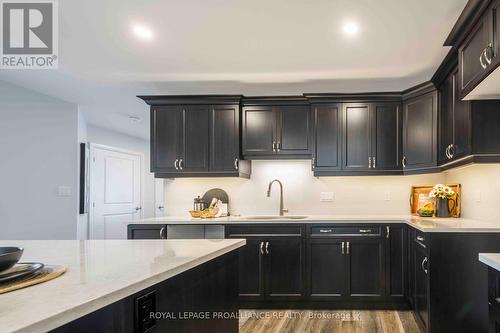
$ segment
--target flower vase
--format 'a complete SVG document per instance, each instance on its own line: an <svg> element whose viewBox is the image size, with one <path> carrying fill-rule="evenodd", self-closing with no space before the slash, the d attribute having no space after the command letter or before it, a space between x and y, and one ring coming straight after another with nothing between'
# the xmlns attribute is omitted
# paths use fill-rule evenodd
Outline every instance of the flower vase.
<svg viewBox="0 0 500 333"><path fill-rule="evenodd" d="M436 201L436 216L442 218L448 218L450 217L449 200L448 198L437 198Z"/></svg>

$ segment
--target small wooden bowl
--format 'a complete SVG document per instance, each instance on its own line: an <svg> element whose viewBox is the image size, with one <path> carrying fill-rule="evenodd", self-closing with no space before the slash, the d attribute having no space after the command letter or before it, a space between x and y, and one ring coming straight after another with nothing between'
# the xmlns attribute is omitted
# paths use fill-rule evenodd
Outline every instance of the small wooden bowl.
<svg viewBox="0 0 500 333"><path fill-rule="evenodd" d="M201 218L202 212L203 211L194 211L193 210L189 211L189 212L192 218Z"/></svg>

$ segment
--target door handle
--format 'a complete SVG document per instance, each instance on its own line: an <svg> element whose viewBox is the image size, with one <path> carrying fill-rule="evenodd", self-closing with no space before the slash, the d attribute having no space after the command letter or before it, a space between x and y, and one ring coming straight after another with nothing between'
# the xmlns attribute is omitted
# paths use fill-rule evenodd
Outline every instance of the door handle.
<svg viewBox="0 0 500 333"><path fill-rule="evenodd" d="M455 146L454 144L450 144L448 152L449 152L450 158L451 160L454 156L455 152Z"/></svg>
<svg viewBox="0 0 500 333"><path fill-rule="evenodd" d="M445 152L446 157L449 159L450 159L450 158L449 150L450 146L447 146Z"/></svg>
<svg viewBox="0 0 500 333"><path fill-rule="evenodd" d="M423 242L425 240L424 237L420 236L418 236L416 237L417 241Z"/></svg>
<svg viewBox="0 0 500 333"><path fill-rule="evenodd" d="M492 48L492 44L490 42L486 48L485 47L484 54L484 58L486 61L488 65L490 65L492 61L492 57L493 55L490 57L488 57L488 52L493 52Z"/></svg>
<svg viewBox="0 0 500 333"><path fill-rule="evenodd" d="M263 255L264 254L263 250L264 242L261 242L260 245L260 254Z"/></svg>
<svg viewBox="0 0 500 333"><path fill-rule="evenodd" d="M484 49L479 58L480 64L483 69L486 69L487 65L483 62L483 56L485 53L486 49Z"/></svg>
<svg viewBox="0 0 500 333"><path fill-rule="evenodd" d="M422 262L421 265L422 268L426 275L428 274L428 269L424 267L427 263L428 262L428 258L426 257L425 257Z"/></svg>
<svg viewBox="0 0 500 333"><path fill-rule="evenodd" d="M265 252L267 256L269 253L269 242L266 242L265 248Z"/></svg>
<svg viewBox="0 0 500 333"><path fill-rule="evenodd" d="M347 242L346 247L346 251L347 249L346 254L349 255L350 253L350 242Z"/></svg>
<svg viewBox="0 0 500 333"><path fill-rule="evenodd" d="M160 239L164 239L167 237L163 236L166 234L164 234L165 232L165 227L162 227L160 230L159 235L160 233Z"/></svg>
<svg viewBox="0 0 500 333"><path fill-rule="evenodd" d="M332 231L332 229L320 229L319 232L322 233L331 233Z"/></svg>
<svg viewBox="0 0 500 333"><path fill-rule="evenodd" d="M341 253L344 254L345 254L344 247L344 242L342 242L341 245Z"/></svg>

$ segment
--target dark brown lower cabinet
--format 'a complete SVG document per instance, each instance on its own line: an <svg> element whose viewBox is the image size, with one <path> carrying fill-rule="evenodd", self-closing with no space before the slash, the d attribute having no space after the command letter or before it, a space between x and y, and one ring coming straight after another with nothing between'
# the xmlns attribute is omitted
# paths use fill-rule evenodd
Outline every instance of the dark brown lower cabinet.
<svg viewBox="0 0 500 333"><path fill-rule="evenodd" d="M385 292L385 280L385 265L384 240L380 238L360 238L348 239L346 243L347 275L347 284L348 296L354 300L363 300L368 298L383 297Z"/></svg>
<svg viewBox="0 0 500 333"><path fill-rule="evenodd" d="M430 301L429 292L429 260L427 250L421 243L417 243L414 248L413 256L414 256L414 272L414 293L413 297L415 316L424 333L425 332L429 332L429 299Z"/></svg>
<svg viewBox="0 0 500 333"><path fill-rule="evenodd" d="M489 317L489 333L500 333L500 272L493 268L489 267L488 270L488 295Z"/></svg>
<svg viewBox="0 0 500 333"><path fill-rule="evenodd" d="M117 332L121 333L166 332L186 333L190 332L237 333L239 329L238 318L237 290L238 286L237 252L231 252L148 288L53 330L56 333L94 332L99 333ZM198 319L188 318L189 314L203 315L208 312L207 317ZM160 316L152 319L150 313L156 313ZM220 313L225 313L229 318L223 318Z"/></svg>

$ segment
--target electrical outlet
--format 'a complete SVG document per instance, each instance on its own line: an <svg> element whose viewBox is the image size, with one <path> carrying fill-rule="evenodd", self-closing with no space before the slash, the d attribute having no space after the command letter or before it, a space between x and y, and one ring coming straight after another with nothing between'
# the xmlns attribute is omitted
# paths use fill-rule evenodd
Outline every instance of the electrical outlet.
<svg viewBox="0 0 500 333"><path fill-rule="evenodd" d="M334 200L334 193L332 192L321 192L320 195L320 202L333 202Z"/></svg>
<svg viewBox="0 0 500 333"><path fill-rule="evenodd" d="M481 201L481 190L477 189L479 190L476 190L475 197L475 201L478 203L482 202Z"/></svg>
<svg viewBox="0 0 500 333"><path fill-rule="evenodd" d="M389 191L386 191L384 194L384 201L389 201L391 200L391 196Z"/></svg>
<svg viewBox="0 0 500 333"><path fill-rule="evenodd" d="M58 196L61 197L67 197L71 196L71 187L69 186L58 186Z"/></svg>

